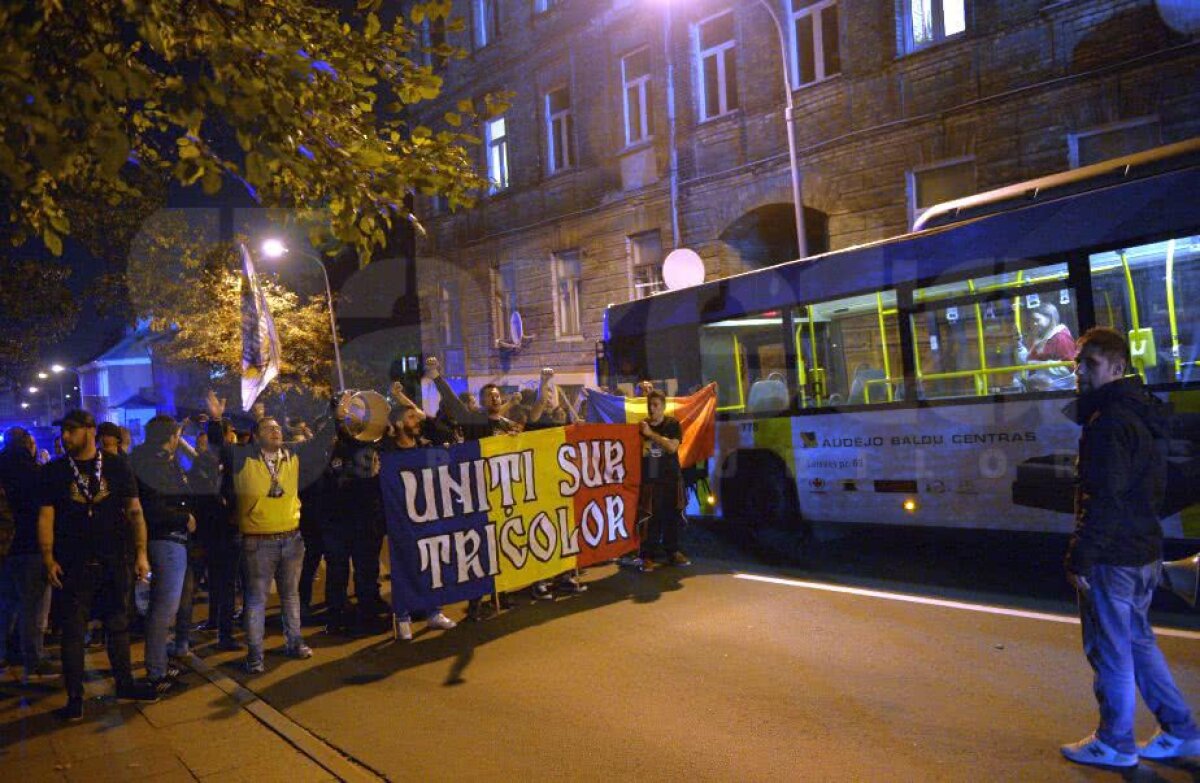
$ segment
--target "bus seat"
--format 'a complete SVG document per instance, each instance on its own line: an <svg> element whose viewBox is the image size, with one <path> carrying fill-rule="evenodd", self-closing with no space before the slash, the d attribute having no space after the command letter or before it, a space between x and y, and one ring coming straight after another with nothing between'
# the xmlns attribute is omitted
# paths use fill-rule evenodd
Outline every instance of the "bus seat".
<svg viewBox="0 0 1200 783"><path fill-rule="evenodd" d="M781 413L787 410L789 406L789 397L786 383L780 378L771 376L754 382L750 387L746 410L751 413Z"/></svg>
<svg viewBox="0 0 1200 783"><path fill-rule="evenodd" d="M856 370L850 387L849 398L849 404L863 404L882 401L886 400L886 391L883 385L879 384L869 387L866 381L883 379L887 377L881 369L864 367ZM874 394L875 398L870 397Z"/></svg>

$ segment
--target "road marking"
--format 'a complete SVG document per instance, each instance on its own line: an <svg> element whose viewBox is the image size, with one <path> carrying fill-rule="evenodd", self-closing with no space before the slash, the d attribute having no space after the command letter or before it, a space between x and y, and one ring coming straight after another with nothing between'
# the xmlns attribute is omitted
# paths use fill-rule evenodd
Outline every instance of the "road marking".
<svg viewBox="0 0 1200 783"><path fill-rule="evenodd" d="M1078 625L1080 621L1078 617L1014 609L997 606L931 598L923 596L822 583L743 573L735 573L733 578L829 592L849 594L894 601L911 603L1037 620ZM1200 632L1177 629L1154 627L1156 635L1196 640L1200 640Z"/></svg>

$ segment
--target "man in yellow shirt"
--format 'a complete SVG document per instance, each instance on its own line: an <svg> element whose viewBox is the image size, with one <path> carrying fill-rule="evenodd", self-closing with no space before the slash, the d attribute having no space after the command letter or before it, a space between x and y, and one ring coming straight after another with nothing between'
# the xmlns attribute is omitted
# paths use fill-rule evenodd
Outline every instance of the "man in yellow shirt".
<svg viewBox="0 0 1200 783"><path fill-rule="evenodd" d="M279 594L287 655L303 660L312 656L312 650L304 642L301 632L299 583L305 548L299 529L300 511L299 484L301 455L283 446L283 428L274 417L264 416L254 423L252 443L246 446L226 446L221 451L222 494L242 537L242 551L247 575L244 617L247 640L246 670L253 674L264 672L263 647L266 603L273 578ZM306 459L327 459L328 438L323 427L312 440L303 444ZM220 422L226 403L210 391L206 397L210 422ZM215 442L220 433L210 433L210 442Z"/></svg>

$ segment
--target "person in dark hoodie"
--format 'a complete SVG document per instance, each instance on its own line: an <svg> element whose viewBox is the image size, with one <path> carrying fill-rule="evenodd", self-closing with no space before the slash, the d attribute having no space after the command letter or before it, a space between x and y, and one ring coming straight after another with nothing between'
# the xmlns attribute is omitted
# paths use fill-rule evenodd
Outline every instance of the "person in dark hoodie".
<svg viewBox="0 0 1200 783"><path fill-rule="evenodd" d="M179 675L179 670L168 666L167 634L176 619L187 576L190 538L196 528L188 479L176 457L182 427L169 416L159 414L146 423L146 441L131 451L130 462L136 477L147 525L149 558L153 576L150 587L150 602L146 623L145 655L147 678L150 684L162 691ZM178 650L180 640L175 639Z"/></svg>
<svg viewBox="0 0 1200 783"><path fill-rule="evenodd" d="M1132 364L1127 340L1113 329L1095 327L1079 338L1075 370L1079 395L1073 412L1082 429L1077 467L1076 524L1066 558L1067 575L1078 594L1085 654L1094 672L1094 689L1101 713L1097 731L1080 741L1060 748L1070 761L1097 766L1133 768L1141 758L1158 760L1200 755L1200 731L1156 643L1148 618L1149 606L1162 572L1162 531L1158 520L1166 483L1165 452L1158 447L1167 434L1161 403L1147 392L1138 376L1124 377ZM1140 747L1134 740L1135 686L1161 726L1156 736Z"/></svg>

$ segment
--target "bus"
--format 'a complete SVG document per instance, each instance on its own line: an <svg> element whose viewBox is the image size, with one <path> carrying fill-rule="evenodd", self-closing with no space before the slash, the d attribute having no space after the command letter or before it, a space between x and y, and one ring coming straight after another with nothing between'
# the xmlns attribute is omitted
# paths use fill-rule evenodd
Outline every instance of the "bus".
<svg viewBox="0 0 1200 783"><path fill-rule="evenodd" d="M714 380L719 384L716 453L707 466L711 493L702 512L755 525L845 523L1067 533L1073 529L1073 472L1079 429L1064 410L1074 397L1073 340L1094 324L1112 327L1129 336L1135 370L1170 410L1168 497L1162 526L1168 539L1200 539L1200 138L934 207L914 233L754 271L609 307L596 363L600 384L629 391L644 378L672 394L684 394Z"/></svg>

